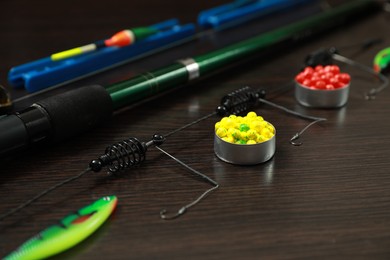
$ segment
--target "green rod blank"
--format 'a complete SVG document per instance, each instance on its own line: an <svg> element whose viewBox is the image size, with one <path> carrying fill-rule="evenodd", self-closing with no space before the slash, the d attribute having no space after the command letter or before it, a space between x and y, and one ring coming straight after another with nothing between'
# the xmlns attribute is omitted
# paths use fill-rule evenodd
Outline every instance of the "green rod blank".
<svg viewBox="0 0 390 260"><path fill-rule="evenodd" d="M229 66L242 60L253 56L259 52L267 50L275 45L285 42L294 42L302 39L324 30L332 28L351 18L351 16L360 13L365 13L377 5L372 0L358 0L339 6L302 20L257 36L209 53L196 56L192 58L196 63L198 73L198 77L206 76L223 68ZM108 86L107 89L114 103L114 108L119 108L131 104L169 89L183 85L189 81L189 74L188 67L180 63L175 63L164 68L148 72L134 78Z"/></svg>

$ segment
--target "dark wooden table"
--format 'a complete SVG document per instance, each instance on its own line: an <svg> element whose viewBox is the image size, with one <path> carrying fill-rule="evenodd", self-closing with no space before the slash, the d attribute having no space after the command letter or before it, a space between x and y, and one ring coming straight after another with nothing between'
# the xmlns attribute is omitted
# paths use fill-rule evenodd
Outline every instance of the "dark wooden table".
<svg viewBox="0 0 390 260"><path fill-rule="evenodd" d="M220 187L181 217L171 221L160 220L159 212L163 207L173 212L193 200L211 186L197 178L154 148L148 150L146 161L139 167L126 170L118 177L107 177L104 173L88 174L72 184L65 185L0 223L0 255L4 256L33 235L75 210L103 196L113 194L119 197L118 208L103 227L82 243L57 257L61 259L288 259L342 258L347 259L390 259L390 119L390 100L389 89L385 89L375 100L366 101L363 93L381 84L376 78L353 67L340 64L341 68L352 75L352 84L348 104L340 109L311 109L300 106L295 100L291 81L301 68L307 54L321 47L339 46L342 54L370 67L377 51L390 45L389 26L389 14L382 11L261 59L256 59L169 93L133 106L116 115L105 124L85 134L54 146L31 150L1 159L0 176L0 214L12 209L43 190L84 170L90 161L103 153L105 146L132 136L147 142L154 133L166 133L214 111L223 95L246 85L267 90L270 101L303 113L328 118L326 122L315 125L302 136L303 145L298 147L289 144L290 137L309 123L264 104L255 111L274 124L277 130L276 154L269 162L253 166L238 166L222 162L213 153L213 127L218 118L213 117L168 138L162 147L192 167L218 182ZM133 27L151 24L175 17L183 23L194 22L199 11L221 4L225 1L128 1L116 0L108 2L86 1L17 1L5 0L0 3L1 14L0 19L0 80L16 100L28 95L23 89L13 90L7 83L7 72L11 67L43 57L55 52L103 38L126 27ZM176 59L203 53L240 38L240 32L227 39L222 32L184 45L61 87L57 91L93 83L107 85L143 72L169 64ZM346 48L340 47L379 37L383 41L363 51L357 46ZM16 102L15 107L22 107L42 96L35 96Z"/></svg>

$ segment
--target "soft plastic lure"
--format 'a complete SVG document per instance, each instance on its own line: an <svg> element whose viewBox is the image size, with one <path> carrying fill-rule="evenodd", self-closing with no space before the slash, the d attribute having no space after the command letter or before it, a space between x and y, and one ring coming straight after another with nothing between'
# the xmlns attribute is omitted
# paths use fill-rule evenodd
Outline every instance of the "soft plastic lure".
<svg viewBox="0 0 390 260"><path fill-rule="evenodd" d="M104 223L114 210L117 204L117 196L107 196L99 199L93 203L79 210L75 213L69 215L62 219L59 224L51 226L30 239L23 244L16 250L4 258L5 260L28 259L42 259L52 256L68 249L74 246L85 239L100 227Z"/></svg>
<svg viewBox="0 0 390 260"><path fill-rule="evenodd" d="M390 62L390 47L389 47L382 50L375 56L373 64L374 68L375 71L379 73L386 69L389 66Z"/></svg>

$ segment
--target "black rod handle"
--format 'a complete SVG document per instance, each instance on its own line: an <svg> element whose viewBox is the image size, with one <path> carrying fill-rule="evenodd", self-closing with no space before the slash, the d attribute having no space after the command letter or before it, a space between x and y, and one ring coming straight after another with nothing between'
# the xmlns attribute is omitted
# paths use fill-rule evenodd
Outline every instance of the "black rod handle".
<svg viewBox="0 0 390 260"><path fill-rule="evenodd" d="M104 87L97 85L92 85L83 87L63 93L44 99L21 111L11 115L0 118L0 155L8 154L37 143L48 142L58 142L86 131L105 121L112 116L113 110L113 103L111 97Z"/></svg>

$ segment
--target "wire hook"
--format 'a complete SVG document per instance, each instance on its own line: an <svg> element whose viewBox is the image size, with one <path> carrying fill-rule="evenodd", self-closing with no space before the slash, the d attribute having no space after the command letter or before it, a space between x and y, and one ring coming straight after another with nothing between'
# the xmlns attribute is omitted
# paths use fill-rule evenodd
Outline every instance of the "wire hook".
<svg viewBox="0 0 390 260"><path fill-rule="evenodd" d="M169 212L165 209L162 209L160 212L160 217L165 220L171 220L175 219L180 216L184 214L187 210L187 208L185 207L180 208L174 215L172 215L166 214Z"/></svg>
<svg viewBox="0 0 390 260"><path fill-rule="evenodd" d="M290 144L296 146L300 146L304 143L300 142L294 142L299 139L302 134L310 127L314 124L315 124L322 121L326 121L328 119L324 118L317 117L305 115L301 113L294 111L282 106L276 104L261 98L259 98L260 101L264 103L284 111L288 113L305 119L312 120L314 120L306 126L301 130L294 135L290 140Z"/></svg>
<svg viewBox="0 0 390 260"><path fill-rule="evenodd" d="M365 99L368 100L373 100L376 98L377 94L389 86L389 81L386 76L382 73L381 72L377 72L373 69L363 64L361 64L355 61L348 58L335 53L331 55L333 59L356 67L379 78L379 80L383 82L382 83L381 85L375 88L373 88L365 94Z"/></svg>
<svg viewBox="0 0 390 260"><path fill-rule="evenodd" d="M198 203L211 192L216 189L219 188L219 184L213 181L214 186L210 188L204 192L195 200L179 209L176 214L172 215L168 215L167 212L169 212L165 209L162 209L160 212L160 217L165 220L170 220L175 219L180 216L184 214L189 208L197 204Z"/></svg>
<svg viewBox="0 0 390 260"><path fill-rule="evenodd" d="M290 140L290 144L294 145L295 146L300 146L304 143L300 142L294 142L299 139L302 134L310 127L315 124L322 121L326 121L326 119L324 118L317 118L317 119L310 123L299 132L296 133Z"/></svg>
<svg viewBox="0 0 390 260"><path fill-rule="evenodd" d="M200 177L207 182L213 185L214 186L210 188L204 192L196 199L190 203L180 208L175 214L171 215L167 214L169 212L165 209L160 210L160 217L165 220L170 220L175 219L180 216L184 214L189 208L197 204L212 191L219 188L219 184L211 178L196 170L191 167L170 154L159 146L155 146L155 148L156 148L166 155L186 168L193 174Z"/></svg>
<svg viewBox="0 0 390 260"><path fill-rule="evenodd" d="M294 145L295 146L300 146L304 143L300 142L295 142L296 139L297 141L300 137L300 135L301 134L297 133L290 139L290 144Z"/></svg>

